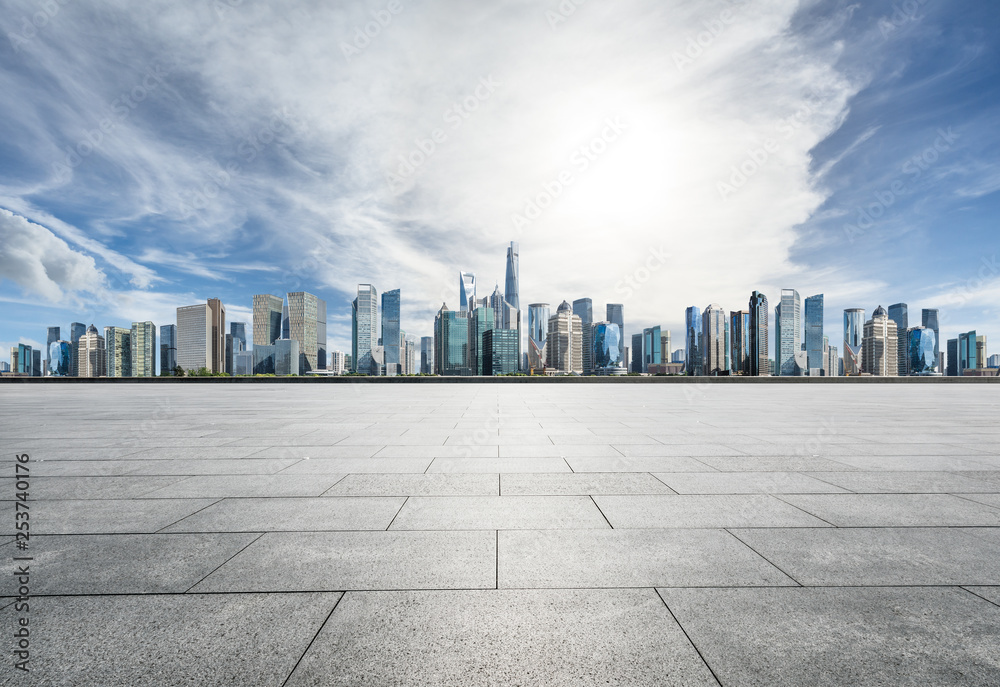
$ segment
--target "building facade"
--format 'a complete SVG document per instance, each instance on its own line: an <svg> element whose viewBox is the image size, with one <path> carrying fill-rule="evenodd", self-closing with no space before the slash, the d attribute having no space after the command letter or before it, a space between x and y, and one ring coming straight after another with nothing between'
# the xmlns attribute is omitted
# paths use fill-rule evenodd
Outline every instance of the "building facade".
<svg viewBox="0 0 1000 687"><path fill-rule="evenodd" d="M484 347L484 374L496 376L501 375L514 374L519 371L518 350L518 334L516 330L504 329L494 329L485 331L483 335Z"/></svg>
<svg viewBox="0 0 1000 687"><path fill-rule="evenodd" d="M729 368L729 330L726 313L719 304L710 304L704 311L702 317L702 331L701 335L703 358L703 374L713 376L728 374Z"/></svg>
<svg viewBox="0 0 1000 687"><path fill-rule="evenodd" d="M352 305L352 335L351 372L363 374L369 374L372 367L372 354L378 343L378 293L374 286L369 284L359 284L357 292L357 296Z"/></svg>
<svg viewBox="0 0 1000 687"><path fill-rule="evenodd" d="M78 376L92 378L103 377L107 375L107 355L104 338L99 334L97 329L94 325L90 325L79 339L77 348L78 360L77 364Z"/></svg>
<svg viewBox="0 0 1000 687"><path fill-rule="evenodd" d="M898 335L895 322L890 319L885 309L880 306L873 313L872 319L865 323L863 341L862 366L862 372L875 376L898 376L898 362L896 358L898 351Z"/></svg>
<svg viewBox="0 0 1000 687"><path fill-rule="evenodd" d="M733 375L750 376L750 339L751 333L750 314L748 310L730 312L730 368Z"/></svg>
<svg viewBox="0 0 1000 687"><path fill-rule="evenodd" d="M279 296L268 294L253 295L253 346L271 345L282 336L282 321L284 302Z"/></svg>
<svg viewBox="0 0 1000 687"><path fill-rule="evenodd" d="M844 375L849 376L856 376L862 373L864 331L865 323L865 310L856 308L844 310L844 344L842 353L844 362Z"/></svg>
<svg viewBox="0 0 1000 687"><path fill-rule="evenodd" d="M624 306L623 304L610 303L606 305L606 321L617 324L621 333L620 344L619 357L623 362L626 360L625 349Z"/></svg>
<svg viewBox="0 0 1000 687"><path fill-rule="evenodd" d="M898 376L907 376L909 373L908 332L909 328L908 307L907 303L898 303L889 306L887 312L890 319L896 324L898 337L898 351L897 356L898 372Z"/></svg>
<svg viewBox="0 0 1000 687"><path fill-rule="evenodd" d="M548 322L550 315L550 306L546 303L529 304L528 313L528 374L533 374L537 372L543 372L548 359L547 352Z"/></svg>
<svg viewBox="0 0 1000 687"><path fill-rule="evenodd" d="M807 368L809 376L821 376L826 368L826 354L824 330L824 294L819 294L806 298L804 315L805 325L805 343Z"/></svg>
<svg viewBox="0 0 1000 687"><path fill-rule="evenodd" d="M381 315L382 339L384 350L384 362L387 374L393 375L402 373L403 356L405 349L401 334L401 293L399 289L383 292L381 299L382 309Z"/></svg>
<svg viewBox="0 0 1000 687"><path fill-rule="evenodd" d="M775 322L776 340L776 361L779 376L796 376L799 368L796 362L796 353L801 351L801 300L797 291L793 289L782 289L779 303L775 310L776 318Z"/></svg>
<svg viewBox="0 0 1000 687"><path fill-rule="evenodd" d="M907 352L909 362L907 366L908 374L915 376L930 376L938 374L936 354L937 345L936 336L932 329L921 326L912 328L908 331Z"/></svg>
<svg viewBox="0 0 1000 687"><path fill-rule="evenodd" d="M433 337L422 337L420 341L420 374L434 374L434 341Z"/></svg>
<svg viewBox="0 0 1000 687"><path fill-rule="evenodd" d="M619 375L626 373L624 361L620 355L621 330L616 323L604 321L592 324L593 332L592 336L594 373L602 375Z"/></svg>
<svg viewBox="0 0 1000 687"><path fill-rule="evenodd" d="M583 342L581 318L573 313L572 308L566 300L557 309L556 314L551 316L548 321L547 344L547 362L546 367L559 373L583 375ZM657 347L659 347L659 337L657 332Z"/></svg>
<svg viewBox="0 0 1000 687"><path fill-rule="evenodd" d="M460 272L460 311L467 312L475 308L477 304L476 287L476 279L474 273Z"/></svg>
<svg viewBox="0 0 1000 687"><path fill-rule="evenodd" d="M176 351L177 340L176 329L176 325L162 325L160 328L160 371L161 375L172 375L177 366Z"/></svg>
<svg viewBox="0 0 1000 687"><path fill-rule="evenodd" d="M131 328L131 366L132 376L139 377L156 377L156 326L150 321L143 322L133 322Z"/></svg>
<svg viewBox="0 0 1000 687"><path fill-rule="evenodd" d="M471 373L469 361L469 323L468 312L454 311L448 309L445 303L435 317L434 332L434 361L436 374L443 376L467 376Z"/></svg>
<svg viewBox="0 0 1000 687"><path fill-rule="evenodd" d="M687 367L686 373L690 376L700 376L704 374L704 357L701 339L703 327L702 317L700 308L693 306L686 309L685 318L686 331L685 340L685 355Z"/></svg>
<svg viewBox="0 0 1000 687"><path fill-rule="evenodd" d="M132 350L132 330L124 328L108 326L104 328L104 338L107 357L106 368L106 376L112 378L133 377L132 364L133 357Z"/></svg>

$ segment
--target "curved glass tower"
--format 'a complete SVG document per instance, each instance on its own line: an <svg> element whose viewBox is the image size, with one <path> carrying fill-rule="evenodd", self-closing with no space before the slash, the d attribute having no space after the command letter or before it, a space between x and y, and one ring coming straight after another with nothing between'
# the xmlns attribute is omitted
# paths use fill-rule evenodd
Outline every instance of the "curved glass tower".
<svg viewBox="0 0 1000 687"><path fill-rule="evenodd" d="M476 279L473 273L460 272L460 311L465 312L470 312L477 307L476 292Z"/></svg>
<svg viewBox="0 0 1000 687"><path fill-rule="evenodd" d="M844 348L843 352L844 368L844 374L848 376L860 375L862 368L862 351L865 320L865 309L844 309Z"/></svg>
<svg viewBox="0 0 1000 687"><path fill-rule="evenodd" d="M507 252L506 273L505 282L504 299L516 310L520 310L519 299L519 244L516 242L511 242Z"/></svg>
<svg viewBox="0 0 1000 687"><path fill-rule="evenodd" d="M529 348L528 353L530 370L541 370L545 369L548 322L550 314L550 306L546 303L536 303L528 306L528 332Z"/></svg>
<svg viewBox="0 0 1000 687"><path fill-rule="evenodd" d="M937 374L937 337L933 329L920 326L910 330L908 339L908 349L909 369L911 375L928 376Z"/></svg>
<svg viewBox="0 0 1000 687"><path fill-rule="evenodd" d="M625 372L620 355L621 330L616 323L608 322L593 323L593 361L594 371L600 374L612 374L616 371Z"/></svg>

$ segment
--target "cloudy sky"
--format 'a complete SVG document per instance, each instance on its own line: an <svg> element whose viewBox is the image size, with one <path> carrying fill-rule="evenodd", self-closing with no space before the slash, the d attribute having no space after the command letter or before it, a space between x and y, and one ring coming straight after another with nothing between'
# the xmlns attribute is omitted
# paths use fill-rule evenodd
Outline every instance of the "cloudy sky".
<svg viewBox="0 0 1000 687"><path fill-rule="evenodd" d="M125 325L137 319L171 324L177 307L219 296L233 320L249 320L252 294L307 290L328 300L330 348L350 351L350 303L360 282L403 290L403 327L410 336L431 335L433 315L443 301L457 307L459 271L476 272L482 296L503 280L506 243L521 242L521 303L592 297L599 312L607 302L624 302L627 334L656 323L673 330L679 347L685 306L744 308L754 288L776 302L782 287L826 296L826 327L833 343L842 340L842 309L894 304L941 308L943 337L974 328L1000 343L1000 128L1000 4L978 0L636 0L281 2L257 0L147 1L0 0L0 354L19 341L38 344L51 324Z"/></svg>

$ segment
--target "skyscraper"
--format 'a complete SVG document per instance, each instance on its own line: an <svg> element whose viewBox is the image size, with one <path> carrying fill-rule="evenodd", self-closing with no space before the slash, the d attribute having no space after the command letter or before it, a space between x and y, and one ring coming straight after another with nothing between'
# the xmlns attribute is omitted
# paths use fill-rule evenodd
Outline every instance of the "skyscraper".
<svg viewBox="0 0 1000 687"><path fill-rule="evenodd" d="M469 357L469 333L468 312L454 311L448 309L444 303L435 318L434 329L434 361L436 374L443 376L466 376L470 374Z"/></svg>
<svg viewBox="0 0 1000 687"><path fill-rule="evenodd" d="M909 361L907 333L909 328L908 315L908 307L906 303L898 303L889 306L888 311L888 317L895 323L897 328L898 350L897 354L898 376L906 376L909 374L908 369Z"/></svg>
<svg viewBox="0 0 1000 687"><path fill-rule="evenodd" d="M519 297L519 244L516 242L511 242L507 250L504 298L515 309L520 310Z"/></svg>
<svg viewBox="0 0 1000 687"><path fill-rule="evenodd" d="M460 311L467 312L473 310L477 306L476 287L476 279L474 273L460 272Z"/></svg>
<svg viewBox="0 0 1000 687"><path fill-rule="evenodd" d="M31 376L32 372L32 348L30 345L19 343L16 350L17 354L12 360L12 369L16 374L26 376ZM12 349L12 357L13 355L13 347Z"/></svg>
<svg viewBox="0 0 1000 687"><path fill-rule="evenodd" d="M624 362L620 357L620 350L619 343L621 339L621 331L617 323L607 322L599 322L592 325L593 358L594 372L601 375L620 375L626 373Z"/></svg>
<svg viewBox="0 0 1000 687"><path fill-rule="evenodd" d="M177 336L176 325L162 325L160 328L160 368L161 374L172 375L177 364L176 354Z"/></svg>
<svg viewBox="0 0 1000 687"><path fill-rule="evenodd" d="M247 350L246 325L247 326L245 322L230 322L230 333L233 337L234 341L240 341L243 345L238 349L242 351ZM236 348L235 343L233 348Z"/></svg>
<svg viewBox="0 0 1000 687"><path fill-rule="evenodd" d="M275 340L281 338L282 320L284 301L277 296L269 294L262 294L253 296L253 346L260 346L272 345Z"/></svg>
<svg viewBox="0 0 1000 687"><path fill-rule="evenodd" d="M139 377L156 377L156 327L151 321L132 323L130 335L131 339L131 366L132 376Z"/></svg>
<svg viewBox="0 0 1000 687"><path fill-rule="evenodd" d="M947 343L947 352L946 375L951 377L959 376L959 339L950 339Z"/></svg>
<svg viewBox="0 0 1000 687"><path fill-rule="evenodd" d="M72 351L72 346L70 342L61 340L52 343L49 347L49 353L48 357L49 363L48 375L62 377L69 376L71 370L70 359Z"/></svg>
<svg viewBox="0 0 1000 687"><path fill-rule="evenodd" d="M80 338L86 333L87 329L86 325L78 322L73 322L70 326L70 342L72 347L71 360L71 376L79 376L78 357L78 343Z"/></svg>
<svg viewBox="0 0 1000 687"><path fill-rule="evenodd" d="M865 311L861 309L844 309L844 346L843 350L844 372L845 376L856 376L862 373L863 351L863 342L865 322Z"/></svg>
<svg viewBox="0 0 1000 687"><path fill-rule="evenodd" d="M730 311L730 350L731 370L734 375L750 376L750 351L751 347L750 340L750 311Z"/></svg>
<svg viewBox="0 0 1000 687"><path fill-rule="evenodd" d="M488 376L492 375L492 371L486 365L486 351L484 341L484 335L495 328L494 313L491 308L481 306L476 308L470 313L469 324L469 364L472 375Z"/></svg>
<svg viewBox="0 0 1000 687"><path fill-rule="evenodd" d="M837 346L827 346L826 353L825 372L826 376L831 376L836 377L841 375L840 371L841 367L838 350Z"/></svg>
<svg viewBox="0 0 1000 687"><path fill-rule="evenodd" d="M203 367L213 373L222 373L225 369L225 308L219 299L209 299L206 304L181 307L177 309L177 365L186 371L196 371Z"/></svg>
<svg viewBox="0 0 1000 687"><path fill-rule="evenodd" d="M298 341L299 363L300 374L306 374L314 370L325 369L326 331L326 302L314 295L306 292L294 292L287 294L286 302L288 310L287 329L283 337ZM322 368L320 353L322 349Z"/></svg>
<svg viewBox="0 0 1000 687"><path fill-rule="evenodd" d="M935 356L940 369L940 351L941 353L939 322L939 309L925 309L922 310L922 326L934 331L935 335ZM939 369L940 372L944 371Z"/></svg>
<svg viewBox="0 0 1000 687"><path fill-rule="evenodd" d="M937 374L937 361L935 357L936 337L932 329L921 326L909 329L908 336L907 354L910 360L907 366L910 375L919 376L931 376Z"/></svg>
<svg viewBox="0 0 1000 687"><path fill-rule="evenodd" d="M78 358L77 369L80 377L96 378L106 376L107 356L105 346L105 340L98 332L97 328L92 324L87 328L85 333L78 340L77 350Z"/></svg>
<svg viewBox="0 0 1000 687"><path fill-rule="evenodd" d="M359 284L357 291L357 296L352 305L352 339L351 372L363 374L369 374L372 366L372 352L378 344L378 293L374 286L367 284Z"/></svg>
<svg viewBox="0 0 1000 687"><path fill-rule="evenodd" d="M805 344L807 355L807 362L808 376L820 376L826 367L824 338L824 294L819 294L805 299Z"/></svg>
<svg viewBox="0 0 1000 687"><path fill-rule="evenodd" d="M769 315L768 300L765 295L758 291L753 291L749 302L750 322L749 376L770 376L769 345Z"/></svg>
<svg viewBox="0 0 1000 687"><path fill-rule="evenodd" d="M557 313L548 318L547 347L547 362L546 367L565 374L583 374L582 342L582 323L580 317L574 314L570 305L567 301L563 301L557 309ZM657 349L659 346L659 333L657 332Z"/></svg>
<svg viewBox="0 0 1000 687"><path fill-rule="evenodd" d="M631 346L626 350L630 353L629 368L629 372L639 374L643 373L643 365L645 357L643 349L644 341L644 334L640 332L632 335L631 340Z"/></svg>
<svg viewBox="0 0 1000 687"><path fill-rule="evenodd" d="M780 303L776 308L776 361L779 376L793 376L797 375L796 355L801 349L801 301L798 292L793 289L782 289Z"/></svg>
<svg viewBox="0 0 1000 687"><path fill-rule="evenodd" d="M302 355L299 348L299 340L292 338L282 339L277 340L274 344L274 375L279 376L299 375L304 372L301 367L302 363Z"/></svg>
<svg viewBox="0 0 1000 687"><path fill-rule="evenodd" d="M47 332L47 337L45 357L45 374L48 374L51 367L50 363L51 359L51 345L61 339L59 326L48 327Z"/></svg>
<svg viewBox="0 0 1000 687"><path fill-rule="evenodd" d="M573 313L581 318L583 337L583 374L588 375L593 374L593 348L592 335L593 313L592 300L589 298L583 298L573 301Z"/></svg>
<svg viewBox="0 0 1000 687"><path fill-rule="evenodd" d="M517 356L518 345L517 338L518 334L516 330L504 329L494 329L483 332L484 375L495 375L513 374L518 371L519 363Z"/></svg>
<svg viewBox="0 0 1000 687"><path fill-rule="evenodd" d="M420 341L420 374L434 374L434 341L433 337L422 337Z"/></svg>
<svg viewBox="0 0 1000 687"><path fill-rule="evenodd" d="M974 331L959 334L957 355L958 363L957 376L964 376L967 370L985 369L987 356L986 345L986 337L978 334Z"/></svg>
<svg viewBox="0 0 1000 687"><path fill-rule="evenodd" d="M896 358L898 351L898 334L895 323L889 318L885 309L880 306L873 313L872 319L866 322L864 328L862 362L862 372L876 376L898 376L898 365Z"/></svg>
<svg viewBox="0 0 1000 687"><path fill-rule="evenodd" d="M125 378L133 376L132 367L132 333L130 329L108 326L104 330L105 349L107 357L106 368L106 375L111 378Z"/></svg>
<svg viewBox="0 0 1000 687"><path fill-rule="evenodd" d="M35 377L39 377L43 376L42 361L42 350L35 348L32 349L31 364L31 376Z"/></svg>
<svg viewBox="0 0 1000 687"><path fill-rule="evenodd" d="M661 365L664 361L662 347L662 331L660 326L656 326L649 328L644 328L642 335L642 372L649 372L649 365Z"/></svg>
<svg viewBox="0 0 1000 687"><path fill-rule="evenodd" d="M619 340L619 357L624 363L625 359L625 341L624 316L623 312L624 308L623 304L614 304L610 303L606 305L606 321L614 323L618 325L621 336Z"/></svg>
<svg viewBox="0 0 1000 687"><path fill-rule="evenodd" d="M548 322L550 314L549 304L545 303L529 304L528 315L528 357L529 373L544 370L547 360L547 353L546 348L548 333Z"/></svg>
<svg viewBox="0 0 1000 687"><path fill-rule="evenodd" d="M402 362L401 347L401 331L400 320L401 300L400 289L383 292L381 300L382 306L381 322L386 371L386 374L399 374Z"/></svg>
<svg viewBox="0 0 1000 687"><path fill-rule="evenodd" d="M702 317L700 308L693 306L687 308L685 317L686 321L686 367L688 376L702 376L704 372L704 357L701 338L703 327Z"/></svg>
<svg viewBox="0 0 1000 687"><path fill-rule="evenodd" d="M723 308L717 304L711 304L703 311L701 336L703 360L703 374L717 376L728 372L726 347L727 343L726 333L727 329L726 314Z"/></svg>

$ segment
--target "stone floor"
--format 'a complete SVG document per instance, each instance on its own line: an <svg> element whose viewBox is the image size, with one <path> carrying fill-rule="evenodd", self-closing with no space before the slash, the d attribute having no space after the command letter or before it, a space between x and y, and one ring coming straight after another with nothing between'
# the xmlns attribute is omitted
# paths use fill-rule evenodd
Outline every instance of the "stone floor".
<svg viewBox="0 0 1000 687"><path fill-rule="evenodd" d="M0 387L5 463L0 485L6 571L15 556L30 556L30 676L13 668L16 576L2 575L3 684L132 686L137 685L1000 685L1000 387L992 385L427 385L7 385ZM15 548L16 453L30 454L30 543L26 552Z"/></svg>

